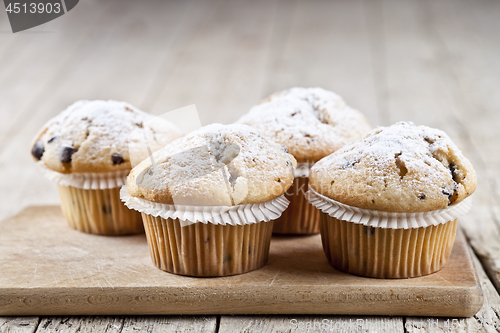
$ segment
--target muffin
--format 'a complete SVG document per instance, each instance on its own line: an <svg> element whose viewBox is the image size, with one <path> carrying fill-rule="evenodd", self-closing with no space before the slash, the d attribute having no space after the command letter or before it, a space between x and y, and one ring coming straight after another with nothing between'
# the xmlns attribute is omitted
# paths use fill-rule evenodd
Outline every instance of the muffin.
<svg viewBox="0 0 500 333"><path fill-rule="evenodd" d="M407 278L425 275L438 271L444 266L450 254L454 241L458 217L470 210L471 202L468 198L476 189L476 175L473 166L444 132L424 126L417 126L409 122L401 122L389 127L380 127L370 133L365 139L346 146L316 163L311 169L310 182L310 200L321 212L321 233L324 252L332 266L342 271L362 276L382 278Z"/></svg>
<svg viewBox="0 0 500 333"><path fill-rule="evenodd" d="M82 232L106 235L118 235L144 232L140 214L124 206L119 197L120 187L126 182L126 178L132 167L129 151L129 136L136 153L132 156L141 160L147 157L147 149L139 149L138 145L145 136L153 152L182 135L171 123L141 111L123 101L78 101L45 124L33 140L31 151L33 157L41 166L46 175L57 183L61 202L62 211L70 226Z"/></svg>
<svg viewBox="0 0 500 333"><path fill-rule="evenodd" d="M275 222L274 233L291 234L308 234L319 233L319 211L309 204L304 195L307 190L310 168L315 162L337 150L347 144L360 139L366 135L371 128L367 120L361 113L346 105L342 98L333 92L318 88L292 88L292 89L271 95L267 100L251 109L247 114L240 118L237 122L252 126L266 136L285 147L299 161L291 191L287 192L286 197L291 201L290 208Z"/></svg>
<svg viewBox="0 0 500 333"><path fill-rule="evenodd" d="M122 189L122 199L127 206L141 212L152 259L157 267L168 272L192 276L224 276L244 273L261 267L267 260L272 231L273 222L289 204L283 195L293 182L293 175L296 162L292 155L285 152L279 144L265 138L249 126L212 124L196 131L169 144L133 169L127 179L127 186Z"/></svg>

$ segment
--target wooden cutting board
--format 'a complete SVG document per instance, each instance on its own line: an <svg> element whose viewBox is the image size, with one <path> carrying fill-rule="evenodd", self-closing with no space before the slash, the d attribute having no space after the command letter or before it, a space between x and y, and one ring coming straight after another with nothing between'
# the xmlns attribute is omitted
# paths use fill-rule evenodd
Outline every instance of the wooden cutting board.
<svg viewBox="0 0 500 333"><path fill-rule="evenodd" d="M459 231L449 262L440 272L424 277L401 280L389 280L358 277L337 271L329 265L323 253L319 235L292 237L273 237L269 261L263 268L246 274L220 278L193 278L174 275L157 269L150 259L145 235L118 237L95 236L78 232L67 226L59 208L54 206L28 207L16 216L0 222L0 315L82 315L183 314L340 314L468 317L474 315L482 305L483 298L469 250L463 234Z"/></svg>

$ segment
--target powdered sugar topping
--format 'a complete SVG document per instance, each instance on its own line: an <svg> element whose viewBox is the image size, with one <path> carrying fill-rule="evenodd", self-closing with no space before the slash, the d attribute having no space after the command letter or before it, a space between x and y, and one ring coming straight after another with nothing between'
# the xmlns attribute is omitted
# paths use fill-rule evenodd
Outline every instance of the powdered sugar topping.
<svg viewBox="0 0 500 333"><path fill-rule="evenodd" d="M264 138L256 131L249 126L212 124L175 141L153 155L154 164L148 159L132 170L127 183L131 195L155 202L195 205L231 205L268 201L282 194L291 184L296 163L292 156L288 154L277 144Z"/></svg>
<svg viewBox="0 0 500 333"><path fill-rule="evenodd" d="M237 123L244 123L256 128L265 135L279 143L285 145L299 161L315 161L331 153L346 144L362 138L368 131L370 127L364 116L357 111L347 106L341 97L334 93L320 88L294 88L271 96L267 101L252 108L248 113L239 119Z"/></svg>

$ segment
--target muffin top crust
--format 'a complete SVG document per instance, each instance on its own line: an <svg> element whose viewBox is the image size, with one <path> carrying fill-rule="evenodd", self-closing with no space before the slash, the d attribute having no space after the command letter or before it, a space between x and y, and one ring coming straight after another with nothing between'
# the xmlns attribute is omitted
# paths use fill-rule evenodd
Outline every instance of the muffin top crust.
<svg viewBox="0 0 500 333"><path fill-rule="evenodd" d="M443 131L423 126L416 126L410 122L401 122L388 127L380 127L372 131L365 139L348 145L319 161L312 167L310 177L310 186L319 193L334 200L354 207L393 212L422 212L443 209L460 202L474 192L477 183L475 170L469 161Z"/></svg>
<svg viewBox="0 0 500 333"><path fill-rule="evenodd" d="M127 179L128 192L132 196L159 203L182 205L213 206L231 206L252 203L266 202L282 195L291 185L294 178L293 174L297 163L294 157L286 152L286 148L264 137L254 129L245 125L234 124L230 125L213 124L204 127L172 142L132 169Z"/></svg>
<svg viewBox="0 0 500 333"><path fill-rule="evenodd" d="M269 138L287 147L290 153L300 162L314 162L337 150L346 144L363 138L371 128L366 118L358 111L348 106L339 95L321 88L300 88L296 87L285 91L274 94L260 104L255 106L236 122L252 126Z"/></svg>
<svg viewBox="0 0 500 333"><path fill-rule="evenodd" d="M132 139L131 133L139 133L138 129L144 130L151 148L154 152L183 134L172 124L164 120L141 111L126 102L97 100L91 101L85 100L76 102L46 123L33 140L31 151L34 160L41 160L47 168L62 173L97 172L105 172L132 169L129 151L129 138ZM141 156L141 160L147 156Z"/></svg>

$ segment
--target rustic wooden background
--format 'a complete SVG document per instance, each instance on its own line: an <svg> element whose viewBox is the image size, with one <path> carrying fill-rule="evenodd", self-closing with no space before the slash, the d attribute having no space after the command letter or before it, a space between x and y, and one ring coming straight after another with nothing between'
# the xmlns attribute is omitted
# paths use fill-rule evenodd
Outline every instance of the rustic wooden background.
<svg viewBox="0 0 500 333"><path fill-rule="evenodd" d="M402 119L446 130L473 163L480 177L473 210L461 222L477 257L476 261L485 295L485 304L477 315L458 323L460 331L475 332L500 331L500 177L500 92L500 2L492 0L448 0L428 1L370 0L308 1L304 0L202 1L81 1L71 12L49 23L21 33L12 34L4 11L0 9L0 219L13 214L31 204L58 204L56 188L37 171L29 153L30 140L44 123L74 101L82 99L109 99L124 100L148 112L159 114L190 104L196 104L203 124L233 122L262 98L275 91L294 86L318 86L338 92L348 103L365 113L373 125L389 125ZM334 320L340 326L359 319L382 326L377 332L448 332L443 319L434 327L437 318L308 316L199 316L193 317L136 316L132 317L60 317L0 318L0 332L85 332L89 331L130 332L139 330L197 332L306 332L291 325L290 319L320 323L323 319Z"/></svg>

